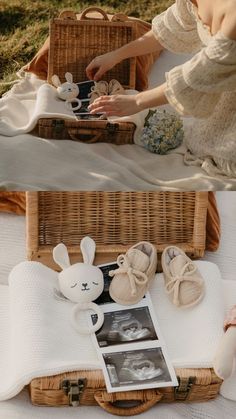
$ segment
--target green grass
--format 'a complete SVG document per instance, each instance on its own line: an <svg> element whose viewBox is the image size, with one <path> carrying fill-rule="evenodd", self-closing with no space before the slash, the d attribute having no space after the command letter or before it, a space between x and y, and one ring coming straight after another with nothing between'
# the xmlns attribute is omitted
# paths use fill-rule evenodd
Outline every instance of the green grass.
<svg viewBox="0 0 236 419"><path fill-rule="evenodd" d="M175 0L108 0L89 2L90 1L67 0L40 0L36 1L24 0L1 0L0 7L0 82L8 82L15 79L17 71L32 58L43 43L48 34L48 27L49 19L58 15L59 10L68 9L78 11L92 4L98 6L111 13L120 12L150 21L156 14L160 13L173 3ZM0 96L10 87L0 86Z"/></svg>

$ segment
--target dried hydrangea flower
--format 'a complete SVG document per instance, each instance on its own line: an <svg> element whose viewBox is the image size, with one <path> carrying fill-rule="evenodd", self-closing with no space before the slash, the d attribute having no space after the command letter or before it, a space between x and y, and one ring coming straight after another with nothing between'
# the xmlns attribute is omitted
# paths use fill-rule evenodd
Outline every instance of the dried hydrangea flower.
<svg viewBox="0 0 236 419"><path fill-rule="evenodd" d="M176 148L180 146L183 140L184 135L183 124L181 118L174 114L169 113L165 110L150 110L148 115L147 115L141 137L141 141L145 148L154 153L161 154L166 154L172 149Z"/></svg>

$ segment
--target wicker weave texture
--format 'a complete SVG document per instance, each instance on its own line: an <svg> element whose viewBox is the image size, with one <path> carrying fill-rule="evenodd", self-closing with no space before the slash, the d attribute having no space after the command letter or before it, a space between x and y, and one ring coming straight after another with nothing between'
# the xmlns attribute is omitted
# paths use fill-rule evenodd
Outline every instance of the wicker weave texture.
<svg viewBox="0 0 236 419"><path fill-rule="evenodd" d="M155 244L160 254L165 246L174 243L180 246L194 257L202 256L205 250L206 220L208 201L208 192L28 192L27 197L27 231L28 253L29 259L40 260L55 269L52 259L52 248L61 241L67 245L72 259L78 260L80 254L79 243L84 235L89 235L94 238L97 244L97 258L95 262L101 262L114 260L118 253L126 250L131 245L141 240L148 240ZM61 389L61 384L64 379L71 379L86 378L87 383L80 400L80 405L93 405L98 404L108 412L121 416L131 416L143 412L158 402L171 402L176 401L176 394L173 387L151 390L113 393L107 394L103 377L101 370L94 370L60 374L56 376L40 378L33 380L30 385L31 401L37 405L60 406L69 404L68 396ZM186 397L185 401L205 401L215 398L219 391L221 381L214 373L212 369L177 369L176 374L182 381L194 376L195 381ZM118 407L113 403L120 400L135 400L139 402L138 406L128 408ZM181 392L179 402L183 400Z"/></svg>
<svg viewBox="0 0 236 419"><path fill-rule="evenodd" d="M143 400L153 396L153 390L136 391L113 393L107 393L103 375L101 370L94 370L92 371L80 371L61 374L49 377L38 378L33 380L30 385L31 400L33 404L53 406L68 405L68 397L61 388L61 384L63 380L68 379L72 380L86 378L86 387L81 397L80 401L81 405L96 405L95 395L98 390L102 393L103 400L112 403L118 400ZM202 369L176 369L176 374L179 380L184 380L194 376L195 382L190 391L185 401L206 401L217 397L222 380L214 374L213 369L206 368ZM161 394L160 401L165 402L169 402L178 401L173 387L159 388L157 391Z"/></svg>
<svg viewBox="0 0 236 419"><path fill-rule="evenodd" d="M64 82L65 71L72 72L75 83L86 80L86 76L85 69L94 57L98 56L120 47L128 43L136 38L136 22L119 22L100 19L97 20L93 19L89 20L85 19L81 20L76 20L76 14L74 19L55 19L51 22L50 29L50 38L49 71L48 77L50 82L53 74L57 74ZM136 66L136 58L125 60L118 64L105 75L105 80L117 79L122 84L124 88L135 88Z"/></svg>
<svg viewBox="0 0 236 419"><path fill-rule="evenodd" d="M206 228L206 217L208 201L208 194L204 192L37 192L30 192L27 196L27 211L28 231L27 238L29 259L37 260L39 258L51 267L55 267L51 258L52 248L60 242L68 246L71 257L77 259L80 255L79 244L84 235L90 235L97 243L96 262L110 261L115 259L119 253L125 251L132 245L143 240L149 241L155 244L158 252L162 252L165 246L171 244L178 244L187 252L194 257L203 256L205 248Z"/></svg>
<svg viewBox="0 0 236 419"><path fill-rule="evenodd" d="M134 134L136 127L133 123L125 122L115 123L111 123L107 121L100 120L96 121L80 120L76 121L56 119L40 119L36 128L35 133L37 135L41 138L52 139L65 140L69 139L75 141L81 141L88 144L88 143L103 142L112 143L117 145L128 144L133 144Z"/></svg>
<svg viewBox="0 0 236 419"><path fill-rule="evenodd" d="M61 81L65 82L65 72L71 72L75 83L87 80L86 72L86 68L93 58L118 48L137 38L137 22L134 20L130 20L125 16L121 14L114 15L113 17L109 16L101 9L97 7L89 7L79 15L71 11L65 11L61 13L60 17L51 21L50 28L50 39L48 81L51 82L54 74L58 75ZM113 124L102 121L95 121L87 120L72 122L74 121L65 121L56 125L54 120L45 121L41 119L33 134L48 139L70 139L76 141L81 141L86 143L105 142L111 143L119 145L124 144L132 144L135 128L134 124L128 122ZM136 58L130 58L123 61L115 66L103 76L103 79L108 81L115 79L119 81L125 89L134 89L136 84ZM113 125L112 130L108 127Z"/></svg>

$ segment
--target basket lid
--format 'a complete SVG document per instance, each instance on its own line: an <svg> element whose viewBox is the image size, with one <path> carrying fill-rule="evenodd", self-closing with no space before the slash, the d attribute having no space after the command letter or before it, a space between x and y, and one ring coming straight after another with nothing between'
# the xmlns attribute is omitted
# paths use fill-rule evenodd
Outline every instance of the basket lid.
<svg viewBox="0 0 236 419"><path fill-rule="evenodd" d="M133 20L129 20L124 14L118 14L113 16L109 15L101 9L94 7L86 8L80 15L70 11L65 11L61 13L59 18L53 19L50 23L50 41L49 60L48 81L51 82L51 79L54 74L58 75L61 80L64 81L66 72L72 73L75 82L85 81L87 78L85 71L87 66L93 58L118 48L130 42L136 38L137 30L137 23ZM136 57L122 61L104 75L103 79L107 81L114 79L118 80L125 89L135 89L136 79Z"/></svg>
<svg viewBox="0 0 236 419"><path fill-rule="evenodd" d="M149 241L155 245L160 254L167 245L176 244L193 257L202 257L205 250L206 228L206 220L208 201L208 192L56 192L52 192L27 192L27 252L29 260L38 260L57 270L59 268L53 263L52 252L53 247L62 242L67 246L72 262L82 260L80 250L80 240L87 235L92 237L97 244L95 263L114 262L119 254L127 251L129 247L141 241Z"/></svg>

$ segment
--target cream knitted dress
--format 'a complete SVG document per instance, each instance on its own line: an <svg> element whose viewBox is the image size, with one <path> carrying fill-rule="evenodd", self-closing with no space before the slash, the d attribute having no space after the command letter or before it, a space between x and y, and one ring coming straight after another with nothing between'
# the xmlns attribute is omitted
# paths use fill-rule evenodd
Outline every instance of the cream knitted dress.
<svg viewBox="0 0 236 419"><path fill-rule="evenodd" d="M188 164L200 164L210 175L225 175L236 178L236 41L228 38L220 32L212 36L208 27L202 23L198 16L196 7L188 0L176 0L175 4L161 14L154 18L152 26L154 34L162 45L167 49L176 53L195 53L192 59L182 65L175 67L166 74L167 87L165 92L169 102L181 115L190 115L194 117L194 121L190 131L186 133L185 140L188 150L184 160Z"/></svg>

